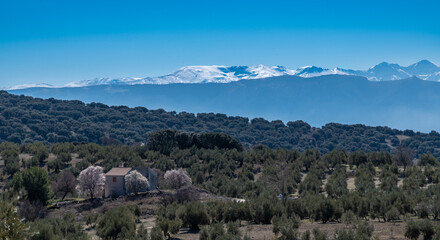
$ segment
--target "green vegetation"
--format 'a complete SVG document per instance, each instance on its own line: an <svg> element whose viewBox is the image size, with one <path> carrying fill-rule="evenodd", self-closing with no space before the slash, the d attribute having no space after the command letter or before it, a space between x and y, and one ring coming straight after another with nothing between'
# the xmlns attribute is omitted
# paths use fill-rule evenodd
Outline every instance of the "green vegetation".
<svg viewBox="0 0 440 240"><path fill-rule="evenodd" d="M31 167L33 168L26 169L23 173L14 175L13 181L13 185L16 191L19 191L22 187L25 191L28 200L32 202L38 201L45 205L51 197L52 193L50 187L50 181L47 172L41 168L37 167Z"/></svg>
<svg viewBox="0 0 440 240"><path fill-rule="evenodd" d="M75 216L71 213L66 213L60 218L51 218L37 221L33 222L32 231L36 233L32 235L30 239L33 240L41 240L46 239L50 240L63 239L75 240L74 239L84 240L88 239L87 234L83 231L81 223L77 223Z"/></svg>
<svg viewBox="0 0 440 240"><path fill-rule="evenodd" d="M223 114L201 113L196 115L184 112L167 112L161 109L151 110L142 107L130 108L123 106L110 107L104 104L96 103L85 104L79 101L65 101L53 99L44 99L13 95L1 90L0 95L0 141L8 141L18 143L24 143L40 141L46 143L69 142L92 142L107 145L144 143L149 133L161 130L171 129L199 133L213 132L226 134L235 138L247 148L261 144L273 148L278 147L303 151L307 149L317 149L322 153L327 153L337 149L343 149L350 152L361 150L365 152L380 151L394 152L399 145L407 147L417 154L431 154L437 158L440 158L440 134L433 131L428 134L416 132L409 130L402 131L385 127L370 127L362 125L347 125L332 123L327 124L321 128L314 128L302 121L289 122L285 124L281 121L268 121L261 118L250 119L242 117L229 117ZM176 142L165 144L149 143L160 147L161 153L166 154L177 144L181 147L186 144L186 140L200 148L212 148L209 144L198 144L201 142L221 139L223 135L200 135L194 139L190 138L180 139ZM8 163L10 173L14 172L17 168L13 158L9 158ZM59 161L52 164L56 171L64 158L60 156ZM46 152L35 153L36 160L41 160ZM230 146L235 144L227 139L223 139L225 144Z"/></svg>
<svg viewBox="0 0 440 240"><path fill-rule="evenodd" d="M136 236L136 228L135 215L132 210L124 206L116 208L112 209L107 212L101 217L99 218L97 226L97 235L106 240L117 239L133 239L129 236Z"/></svg>
<svg viewBox="0 0 440 240"><path fill-rule="evenodd" d="M2 196L0 200L0 239L24 239L26 236L26 225L20 218L16 211L16 208L10 201L6 196Z"/></svg>
<svg viewBox="0 0 440 240"><path fill-rule="evenodd" d="M85 225L96 230L96 234L103 239L144 239L148 236L152 239L170 239L182 229L198 233L201 239L249 239L248 235L240 228L244 224L271 224L273 233L282 239L371 239L375 227L364 220L406 224L405 236L416 240L421 234L426 239L440 237L439 228L437 221L440 217L440 165L435 155L429 153L415 154L412 150L401 145L391 152L386 148L375 151L362 147L349 151L339 148L334 149L310 148L272 148L262 145L246 148L236 139L222 133L204 133L205 129L197 133L169 130L155 131L145 137L146 144L122 145L108 138L95 141L107 144L71 142L49 143L44 138L42 142L22 143L4 142L0 144L0 155L3 159L0 207L2 211L0 222L13 227L13 231L0 232L6 238L22 234L31 239L86 239ZM129 167L147 166L158 172L160 193L164 196L159 206L148 210L148 214L153 214L155 227L148 231L138 222L142 212L138 206L103 206L98 210L82 217L69 211L54 217L48 214L56 208L62 208L63 201L79 196L87 198L87 192L77 192L77 186L81 170L96 168L101 182L103 173L122 162ZM335 231L330 235L317 229L300 234L299 229L305 221L314 221L324 225L341 222L347 227ZM97 191L88 199L80 202L72 211L84 208L93 209L104 202ZM213 194L223 200L210 199L204 202L199 201L199 192ZM124 110L129 116L135 109L101 107L107 111ZM8 202L5 197L12 196L21 200ZM134 199L146 197L139 193L130 197ZM322 131L323 129L308 129L308 131ZM85 110L92 105L81 105ZM40 101L45 102L52 101L56 106L57 100ZM413 161L413 157L419 157L418 161ZM256 123L252 121L246 128ZM240 198L236 202L230 198ZM410 139L419 136L415 133ZM20 232L14 229L27 229ZM54 111L51 106L47 111Z"/></svg>

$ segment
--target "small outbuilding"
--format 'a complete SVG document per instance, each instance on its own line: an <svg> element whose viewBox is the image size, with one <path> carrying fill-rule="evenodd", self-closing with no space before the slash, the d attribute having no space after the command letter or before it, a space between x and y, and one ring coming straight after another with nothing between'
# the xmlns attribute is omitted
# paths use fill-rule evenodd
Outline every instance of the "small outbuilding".
<svg viewBox="0 0 440 240"><path fill-rule="evenodd" d="M115 197L127 194L125 186L125 176L134 170L138 171L140 173L149 180L149 186L148 190L152 190L157 188L157 175L152 169L144 167L131 168L123 167L116 167L118 168L113 168L105 174L105 197Z"/></svg>

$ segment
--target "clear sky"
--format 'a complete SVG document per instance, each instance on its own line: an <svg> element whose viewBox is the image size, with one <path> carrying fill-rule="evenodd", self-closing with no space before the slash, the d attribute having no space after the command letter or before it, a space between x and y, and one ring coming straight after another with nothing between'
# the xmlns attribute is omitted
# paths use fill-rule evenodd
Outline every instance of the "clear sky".
<svg viewBox="0 0 440 240"><path fill-rule="evenodd" d="M150 1L102 1L62 0L14 1L0 0L0 88L22 84L47 83L56 85L98 77L140 77L164 75L186 65L281 65L291 68L310 65L364 69L383 61L409 65L424 58L440 64L440 1L384 1L257 1L228 1L183 1L160 0Z"/></svg>

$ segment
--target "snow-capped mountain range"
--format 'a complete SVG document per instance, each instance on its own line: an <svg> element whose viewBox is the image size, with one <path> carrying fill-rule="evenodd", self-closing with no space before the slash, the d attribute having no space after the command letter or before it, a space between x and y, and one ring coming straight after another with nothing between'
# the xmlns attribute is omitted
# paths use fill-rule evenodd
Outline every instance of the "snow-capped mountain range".
<svg viewBox="0 0 440 240"><path fill-rule="evenodd" d="M281 66L267 66L263 65L251 66L189 66L183 67L172 73L167 75L156 77L135 78L131 77L123 78L97 78L90 80L79 81L60 86L54 86L46 84L25 85L21 85L10 88L9 90L30 88L35 87L55 88L70 87L81 87L103 85L125 85L148 84L194 83L225 83L249 79L256 79L287 75L293 75L306 78L333 74L362 76L367 78L371 81L384 81L405 79L414 76L421 79L431 81L440 81L440 66L427 60L423 60L406 67L401 66L397 64L392 64L385 62L379 64L372 67L367 70L354 70L339 68L329 69L313 66L302 67L294 70Z"/></svg>

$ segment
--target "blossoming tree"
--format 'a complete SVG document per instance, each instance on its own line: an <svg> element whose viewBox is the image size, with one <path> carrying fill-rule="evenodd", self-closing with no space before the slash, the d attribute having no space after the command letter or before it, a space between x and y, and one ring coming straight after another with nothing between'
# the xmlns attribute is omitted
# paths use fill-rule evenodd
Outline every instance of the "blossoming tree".
<svg viewBox="0 0 440 240"><path fill-rule="evenodd" d="M89 197L92 199L102 194L103 188L104 190L105 179L103 171L103 168L98 166L90 166L82 171L79 175L78 180L78 189L81 194Z"/></svg>

